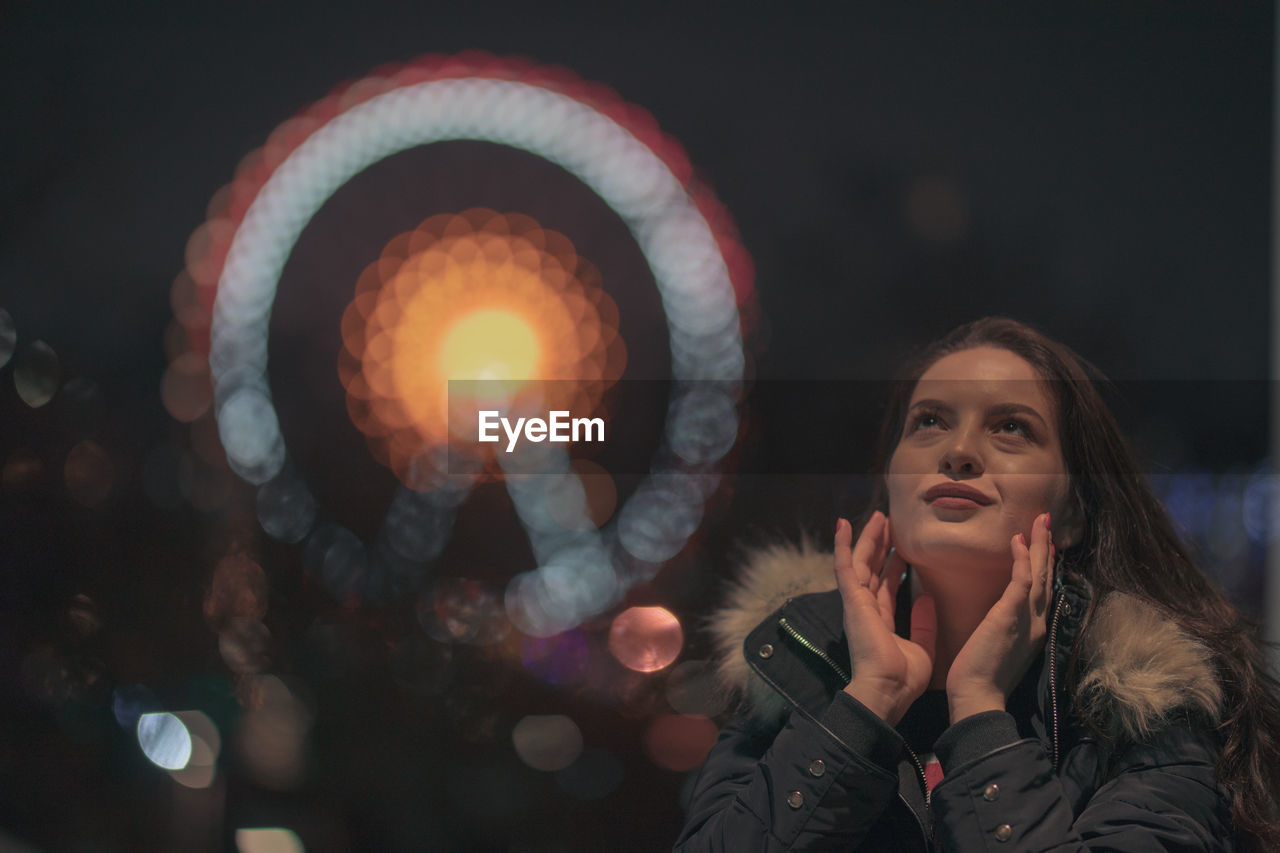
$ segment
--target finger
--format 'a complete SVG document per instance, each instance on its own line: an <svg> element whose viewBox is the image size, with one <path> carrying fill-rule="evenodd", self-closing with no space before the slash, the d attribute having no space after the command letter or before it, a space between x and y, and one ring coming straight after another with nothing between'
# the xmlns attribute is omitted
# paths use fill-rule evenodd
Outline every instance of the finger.
<svg viewBox="0 0 1280 853"><path fill-rule="evenodd" d="M1017 534L1010 541L1011 552L1013 557L1013 564L1010 582L1002 598L1009 599L1011 604L1016 606L1020 604L1024 605L1028 603L1032 584L1031 555L1025 534Z"/></svg>
<svg viewBox="0 0 1280 853"><path fill-rule="evenodd" d="M843 518L838 518L834 540L834 572L837 584L843 595L847 597L851 587L857 585L856 574L854 569L851 549L852 533L850 524Z"/></svg>
<svg viewBox="0 0 1280 853"><path fill-rule="evenodd" d="M852 562L857 584L869 588L872 571L869 566L878 564L885 557L883 552L886 547L884 534L885 516L877 510L867 522L853 547L852 554Z"/></svg>
<svg viewBox="0 0 1280 853"><path fill-rule="evenodd" d="M1043 612L1044 595L1048 571L1049 549L1051 535L1049 525L1051 516L1046 513L1036 518L1031 535L1030 556L1030 564L1032 572L1032 584L1030 594L1030 601L1033 612L1038 615Z"/></svg>
<svg viewBox="0 0 1280 853"><path fill-rule="evenodd" d="M925 650L931 663L935 660L935 653L937 630L935 608L933 598L928 594L921 594L913 604L911 618L910 640Z"/></svg>
<svg viewBox="0 0 1280 853"><path fill-rule="evenodd" d="M873 610L878 610L874 597L860 595L859 590L868 588L865 577L860 577L859 568L851 550L852 528L847 520L838 518L834 544L834 569L837 585L844 601L846 610L857 609L865 611L868 607ZM870 574L863 571L863 575Z"/></svg>

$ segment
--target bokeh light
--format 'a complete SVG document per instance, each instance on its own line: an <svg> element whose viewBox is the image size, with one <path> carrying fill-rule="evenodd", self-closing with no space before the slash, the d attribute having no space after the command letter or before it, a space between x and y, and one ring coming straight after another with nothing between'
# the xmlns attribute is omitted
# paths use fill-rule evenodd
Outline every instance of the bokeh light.
<svg viewBox="0 0 1280 853"><path fill-rule="evenodd" d="M215 567L204 603L204 613L207 624L218 634L219 652L225 664L236 674L262 673L270 663L271 633L263 622L268 608L268 586L264 570L248 555L236 553L222 558Z"/></svg>
<svg viewBox="0 0 1280 853"><path fill-rule="evenodd" d="M580 684L586 676L590 664L591 650L587 637L581 630L575 629L549 637L526 636L521 645L521 661L529 672L546 682L557 685Z"/></svg>
<svg viewBox="0 0 1280 853"><path fill-rule="evenodd" d="M306 540L303 550L303 564L308 573L327 590L334 599L344 602L358 601L366 580L368 561L365 545L355 534L341 525L327 523L317 527Z"/></svg>
<svg viewBox="0 0 1280 853"><path fill-rule="evenodd" d="M192 742L188 730L179 718L168 712L142 713L137 721L136 734L138 742L145 756L155 765L166 770L179 770L186 766L192 754Z"/></svg>
<svg viewBox="0 0 1280 853"><path fill-rule="evenodd" d="M244 685L246 711L240 718L235 733L236 753L249 776L261 786L278 790L291 789L300 782L305 768L306 746L312 715L304 702L277 676L263 675L254 677Z"/></svg>
<svg viewBox="0 0 1280 853"><path fill-rule="evenodd" d="M181 338L171 344L171 358L191 350L207 352L209 332L212 317L211 306L204 301L203 295L188 271L184 269L175 278L170 291L170 300L177 326L174 335Z"/></svg>
<svg viewBox="0 0 1280 853"><path fill-rule="evenodd" d="M187 730L191 743L191 753L185 767L170 770L170 777L176 782L188 788L200 789L209 787L215 779L217 762L221 749L221 736L216 726L208 716L202 712L193 710L174 713Z"/></svg>
<svg viewBox="0 0 1280 853"><path fill-rule="evenodd" d="M611 625L609 635L609 649L616 659L626 667L639 672L653 672L667 667L678 657L683 645L683 631L677 618L669 611L661 607L630 607L616 616Z"/></svg>
<svg viewBox="0 0 1280 853"><path fill-rule="evenodd" d="M207 355L214 415L227 465L241 478L259 487L258 518L269 536L303 546L307 571L341 601L363 598L381 602L420 588L422 578L451 536L455 512L477 480L503 470L537 565L509 581L502 599L510 622L530 636L553 636L603 612L685 546L719 480L711 473L735 441L745 366L741 304L752 298L752 268L727 211L697 179L685 153L643 109L626 103L606 88L524 60L471 53L382 67L367 78L345 85L272 132L265 145L243 157L230 184L217 190L186 246L185 267L169 291L175 319L165 399L178 420L198 415L206 397L189 354ZM542 227L526 215L482 209L436 215L391 242L355 283L355 294L339 325L343 342L338 367L350 414L376 456L403 484L374 543L365 543L345 528L325 523L307 484L293 471L267 377L270 317L283 267L305 225L337 190L365 169L406 149L454 139L511 146L556 164L591 190L619 216L652 272L666 320L674 389L663 442L656 449L650 476L624 505L609 474L574 462L548 443L494 462L490 445L474 460L454 448L448 425L470 409L447 399L447 379L550 379L537 390L564 396L576 417L595 409L607 384L621 377L626 362L616 308L593 266L579 257L568 237ZM186 499L208 513L226 503L218 477L183 459L178 479ZM513 488L515 476L542 483Z"/></svg>
<svg viewBox="0 0 1280 853"><path fill-rule="evenodd" d="M1274 542L1280 534L1280 523L1277 523L1277 515L1280 511L1280 501L1277 492L1277 476L1271 465L1270 459L1264 459L1248 477L1242 497L1242 510L1246 531L1251 542L1260 545Z"/></svg>
<svg viewBox="0 0 1280 853"><path fill-rule="evenodd" d="M609 556L597 542L587 541L568 544L554 552L534 571L517 574L508 584L505 596L505 604L512 621L525 634L540 637L552 636L567 630L608 607L619 594L617 578ZM535 553L539 551L535 534Z"/></svg>
<svg viewBox="0 0 1280 853"><path fill-rule="evenodd" d="M441 642L488 645L500 642L509 633L510 625L500 599L494 590L479 581L462 578L438 579L425 590L419 601L418 620L429 636Z"/></svg>
<svg viewBox="0 0 1280 853"><path fill-rule="evenodd" d="M715 475L691 475L668 474L651 478L643 484L625 505L618 520L618 535L621 546L634 557L651 564L661 564L679 553L702 519L704 494L699 487L717 481Z"/></svg>
<svg viewBox="0 0 1280 853"><path fill-rule="evenodd" d="M586 529L603 527L613 515L617 505L617 485L612 475L601 465L586 459L575 459L570 462L571 472L565 475L556 486L558 491L549 504L549 511L556 521L567 529ZM571 489L576 494L564 495L558 490Z"/></svg>
<svg viewBox="0 0 1280 853"><path fill-rule="evenodd" d="M276 540L288 543L296 543L302 541L312 529L317 517L317 506L314 497L291 466L286 466L276 477L261 486L256 497L256 507L258 520L264 531Z"/></svg>
<svg viewBox="0 0 1280 853"><path fill-rule="evenodd" d="M1166 507L1188 536L1198 540L1205 536L1217 498L1212 475L1204 471L1186 470L1167 475L1159 483L1159 494Z"/></svg>
<svg viewBox="0 0 1280 853"><path fill-rule="evenodd" d="M260 621L249 618L233 617L226 622L218 633L218 646L220 655L229 669L238 674L250 674L263 672L270 664L270 655L271 635L268 628Z"/></svg>
<svg viewBox="0 0 1280 853"><path fill-rule="evenodd" d="M13 379L18 396L31 408L40 408L52 400L58 390L61 374L59 360L54 350L45 342L37 340L24 348L15 363Z"/></svg>
<svg viewBox="0 0 1280 853"><path fill-rule="evenodd" d="M733 388L715 383L701 383L691 389L677 395L671 405L671 425L668 431L668 440L671 450L691 467L716 463L731 449L737 438L736 395Z"/></svg>
<svg viewBox="0 0 1280 853"><path fill-rule="evenodd" d="M645 750L654 763L665 769L682 772L690 770L702 764L718 736L717 726L704 716L662 715L654 718L647 728L643 738Z"/></svg>
<svg viewBox="0 0 1280 853"><path fill-rule="evenodd" d="M215 566L204 602L204 615L210 626L216 629L224 625L234 617L256 621L265 618L268 606L268 585L265 572L255 560L243 552L224 556Z"/></svg>
<svg viewBox="0 0 1280 853"><path fill-rule="evenodd" d="M188 423L194 421L210 409L212 402L212 390L207 359L195 352L186 352L176 357L170 364L162 377L161 390L161 399L167 411L175 420Z"/></svg>
<svg viewBox="0 0 1280 853"><path fill-rule="evenodd" d="M91 440L84 440L73 446L69 452L64 465L64 478L69 493L74 501L86 507L93 508L103 503L110 494L114 483L114 467L106 451L97 443Z"/></svg>
<svg viewBox="0 0 1280 853"><path fill-rule="evenodd" d="M1252 470L1240 469L1217 473L1191 468L1151 475L1152 488L1166 507L1180 531L1203 557L1203 566L1217 581L1239 599L1258 594L1252 580L1260 551L1280 535L1280 523L1275 522L1278 504L1274 501L1277 479L1269 459L1263 458Z"/></svg>
<svg viewBox="0 0 1280 853"><path fill-rule="evenodd" d="M277 827L266 827L264 828L238 828L235 833L235 843L239 853L304 853L305 849L303 843L296 833L289 829Z"/></svg>
<svg viewBox="0 0 1280 853"><path fill-rule="evenodd" d="M545 771L557 771L568 767L576 761L583 750L583 739L580 729L572 719L562 715L529 715L518 721L512 732L513 745L521 760L534 769Z"/></svg>
<svg viewBox="0 0 1280 853"><path fill-rule="evenodd" d="M431 449L454 440L456 450L478 456L497 447L476 442L478 410L492 408L511 412L562 409L583 417L594 413L605 389L622 374L626 352L617 333L617 308L600 286L598 271L577 254L567 237L542 228L529 217L476 208L457 215L439 214L393 240L359 278L354 299L342 317L343 348L337 363L351 419L365 435L376 458L410 487L422 487L423 467L443 458Z"/></svg>

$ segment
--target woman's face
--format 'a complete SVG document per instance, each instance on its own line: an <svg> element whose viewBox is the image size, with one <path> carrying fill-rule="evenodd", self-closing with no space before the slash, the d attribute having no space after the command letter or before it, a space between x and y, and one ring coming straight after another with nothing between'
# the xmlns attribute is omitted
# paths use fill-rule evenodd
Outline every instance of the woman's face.
<svg viewBox="0 0 1280 853"><path fill-rule="evenodd" d="M1055 538L1059 535L1070 488L1057 432L1055 404L1036 370L1024 359L1007 350L984 346L953 353L938 360L924 373L913 392L904 430L890 463L887 478L893 543L908 563L940 570L1008 572L1012 565L1010 539L1020 532L1029 535L1036 517L1047 510L1053 514ZM1064 537L1055 539L1059 548L1067 547Z"/></svg>

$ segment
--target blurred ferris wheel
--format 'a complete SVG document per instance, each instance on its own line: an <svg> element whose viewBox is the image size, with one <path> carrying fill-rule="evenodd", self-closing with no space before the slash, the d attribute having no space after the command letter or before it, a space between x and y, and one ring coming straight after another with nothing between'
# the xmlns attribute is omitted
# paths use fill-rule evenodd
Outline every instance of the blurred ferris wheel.
<svg viewBox="0 0 1280 853"><path fill-rule="evenodd" d="M516 628L535 637L561 633L617 604L630 586L649 578L684 546L701 522L704 503L719 486L719 467L737 440L746 359L742 309L752 298L751 264L727 212L695 175L680 145L659 130L648 113L563 70L475 54L452 57L431 56L346 84L277 128L210 203L208 219L189 238L185 268L173 285L173 303L188 342L165 376L166 404L176 419L189 422L212 413L229 468L256 489L257 520L266 534L316 555L314 570L337 598L352 595L356 584L386 599L414 590L449 539L456 513L479 481L504 480L537 565L509 579L501 605ZM416 227L393 237L355 282L342 316L337 369L351 422L360 430L371 453L399 482L374 542L366 543L340 525L321 523L317 499L290 456L267 369L270 322L284 268L308 223L339 189L373 165L411 148L463 140L505 145L554 164L578 179L623 222L653 275L670 345L670 372L662 437L639 484L616 512L598 512L593 497L610 474L553 444L527 444L512 454L483 449L459 437L458 413L476 411L498 383L544 405L600 414L608 389L627 377L627 346L619 330L619 308L599 270L576 250L572 239L523 214L476 207L434 212ZM360 571L336 570L360 553Z"/></svg>

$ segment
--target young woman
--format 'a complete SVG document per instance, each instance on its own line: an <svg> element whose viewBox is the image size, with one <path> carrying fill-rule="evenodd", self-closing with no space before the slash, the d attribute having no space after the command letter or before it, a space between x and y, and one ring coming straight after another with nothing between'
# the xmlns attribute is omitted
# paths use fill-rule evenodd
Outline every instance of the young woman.
<svg viewBox="0 0 1280 853"><path fill-rule="evenodd" d="M831 555L779 547L756 555L712 624L726 682L744 692L744 702L715 745L697 781L678 851L812 850L865 851L998 850L1220 851L1273 849L1280 832L1275 795L1280 789L1280 696L1251 625L1191 561L1093 383L1100 374L1066 347L1013 320L989 318L958 328L909 365L886 414L873 507L859 534L841 518Z"/></svg>

